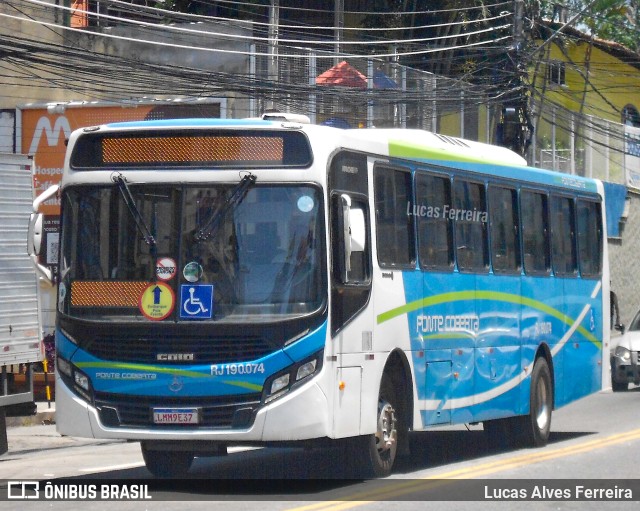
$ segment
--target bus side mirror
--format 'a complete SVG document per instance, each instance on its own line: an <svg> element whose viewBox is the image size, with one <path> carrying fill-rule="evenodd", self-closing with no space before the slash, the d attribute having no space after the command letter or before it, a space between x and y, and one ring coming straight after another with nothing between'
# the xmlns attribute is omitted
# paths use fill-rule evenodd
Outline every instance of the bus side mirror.
<svg viewBox="0 0 640 511"><path fill-rule="evenodd" d="M33 212L30 216L27 237L27 252L38 274L46 280L49 284L53 284L53 276L51 270L40 263L38 257L42 249L43 238L44 228L43 230L44 218L43 214L38 211L41 204L56 195L59 189L59 185L53 185L35 199L33 203Z"/></svg>
<svg viewBox="0 0 640 511"><path fill-rule="evenodd" d="M350 209L351 233L351 248L352 252L363 252L366 247L366 228L365 215L363 209L359 208Z"/></svg>
<svg viewBox="0 0 640 511"><path fill-rule="evenodd" d="M366 247L366 226L365 213L363 209L359 207L353 207L350 195L342 194L340 198L342 222L342 231L343 255L344 259L342 262L342 282L345 283L349 282L349 273L351 270L351 261L352 253L357 252L363 252Z"/></svg>
<svg viewBox="0 0 640 511"><path fill-rule="evenodd" d="M28 254L38 256L41 251L43 239L43 229L44 215L41 213L31 213L30 215L28 233Z"/></svg>
<svg viewBox="0 0 640 511"><path fill-rule="evenodd" d="M351 241L351 198L347 194L342 194L340 197L342 224L342 232L343 254L344 259L342 263L343 272L342 276L342 280L344 283L348 282L348 273L351 269L350 263L352 250Z"/></svg>

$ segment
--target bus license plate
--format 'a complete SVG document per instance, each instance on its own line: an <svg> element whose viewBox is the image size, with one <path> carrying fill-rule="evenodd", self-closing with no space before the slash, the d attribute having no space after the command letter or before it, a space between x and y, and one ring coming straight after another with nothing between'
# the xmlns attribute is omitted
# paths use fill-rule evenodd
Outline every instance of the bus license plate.
<svg viewBox="0 0 640 511"><path fill-rule="evenodd" d="M153 408L153 422L156 424L198 424L200 416L199 409L195 408Z"/></svg>

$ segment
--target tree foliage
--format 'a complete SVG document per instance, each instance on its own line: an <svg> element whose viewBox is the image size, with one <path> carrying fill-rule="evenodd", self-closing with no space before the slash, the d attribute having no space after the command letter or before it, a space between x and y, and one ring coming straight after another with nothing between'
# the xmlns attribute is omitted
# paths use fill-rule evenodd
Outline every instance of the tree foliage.
<svg viewBox="0 0 640 511"><path fill-rule="evenodd" d="M571 18L577 14L582 13L575 26L602 39L619 43L636 52L640 51L640 21L639 0L598 0L594 1L586 0L568 0L563 5L549 0L545 0L540 3L542 16L546 18L561 21L560 17L561 9L565 8L566 17Z"/></svg>
<svg viewBox="0 0 640 511"><path fill-rule="evenodd" d="M477 43L498 40L511 33L512 18L507 20L495 18L502 12L513 8L488 0L376 0L372 5L372 14L365 15L360 22L363 27L379 27L393 29L404 26L404 31L391 30L381 35L391 41L401 39L405 40L396 44L398 52L411 54L411 50L429 48L434 52L418 57L407 56L401 59L402 63L415 68L429 71L439 75L452 76L466 76L477 75L478 69L488 69L494 67L505 56L505 46L509 46L510 42L494 47L490 44L481 45ZM478 32L495 28L495 32ZM507 24L509 28L498 28Z"/></svg>

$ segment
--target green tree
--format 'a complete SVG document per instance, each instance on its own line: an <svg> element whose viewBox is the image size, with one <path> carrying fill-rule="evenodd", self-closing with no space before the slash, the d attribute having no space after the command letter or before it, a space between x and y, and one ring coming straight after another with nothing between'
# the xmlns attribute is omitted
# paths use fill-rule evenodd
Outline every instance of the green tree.
<svg viewBox="0 0 640 511"><path fill-rule="evenodd" d="M560 22L559 13L559 7L565 7L568 20L577 14L582 13L574 26L602 39L619 43L636 52L640 51L640 23L639 0L598 0L594 1L584 0L568 0L564 3L545 0L540 3L540 10L542 17Z"/></svg>
<svg viewBox="0 0 640 511"><path fill-rule="evenodd" d="M480 0L375 0L371 5L373 14L365 15L361 20L362 27L393 28L404 27L404 31L390 30L379 35L391 40L405 39L397 44L397 48L400 53L428 49L433 51L416 57L410 55L400 60L403 64L432 72L439 75L470 77L477 74L477 70L491 68L496 64L503 59L510 41L497 45L489 43L493 40L503 40L505 35L510 36L512 19L506 20L497 16L502 12L511 10L503 5L495 6L495 2ZM484 41L484 45L478 44Z"/></svg>

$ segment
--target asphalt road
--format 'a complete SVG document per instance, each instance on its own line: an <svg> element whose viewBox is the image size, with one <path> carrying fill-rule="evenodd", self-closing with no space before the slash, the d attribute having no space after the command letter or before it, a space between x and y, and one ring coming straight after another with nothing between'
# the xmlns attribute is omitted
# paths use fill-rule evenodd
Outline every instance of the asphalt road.
<svg viewBox="0 0 640 511"><path fill-rule="evenodd" d="M480 425L443 428L411 436L412 455L403 461L394 475L384 481L362 481L344 480L339 449L231 449L228 457L198 458L191 469L189 481L154 481L144 466L138 443L62 437L57 434L54 425L36 425L9 428L9 453L0 458L0 479L54 481L66 478L78 484L89 482L124 482L130 484L144 483L150 487L155 501L133 501L92 503L102 508L122 511L129 509L211 509L211 505L228 510L259 509L263 510L330 511L360 507L368 509L388 509L390 502L404 510L445 509L443 500L461 510L492 506L508 509L577 509L592 508L639 509L640 497L638 459L640 455L640 388L623 393L601 392L554 412L550 442L546 447L537 449L496 448L487 445ZM634 496L614 503L598 501L504 499L505 492L532 492L531 485L565 491L579 485L591 489L594 480L623 487L632 485ZM29 502L32 509L85 510L86 503L72 502ZM17 509L14 502L0 502L0 508ZM455 483L458 477L472 482Z"/></svg>

